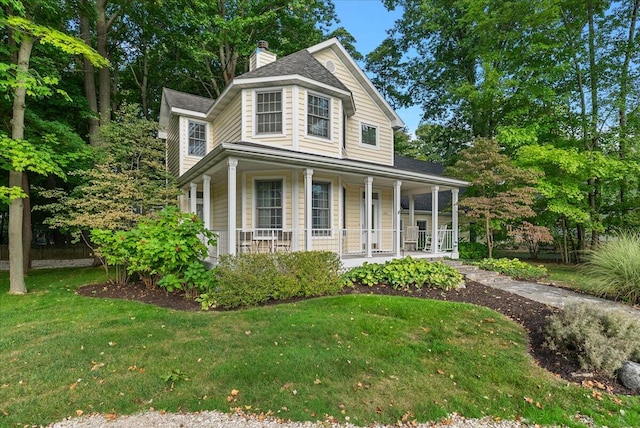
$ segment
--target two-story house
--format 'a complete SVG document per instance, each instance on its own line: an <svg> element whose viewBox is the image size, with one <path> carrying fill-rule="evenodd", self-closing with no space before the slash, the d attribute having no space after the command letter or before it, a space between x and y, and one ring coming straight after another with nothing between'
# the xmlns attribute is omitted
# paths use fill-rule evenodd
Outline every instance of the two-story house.
<svg viewBox="0 0 640 428"><path fill-rule="evenodd" d="M206 226L218 234L218 243L211 253L212 259L229 252L328 250L339 253L348 267L373 256L396 257L410 251L429 257L457 256L458 228L457 198L459 189L467 183L421 169L419 161L394 156L393 131L404 126L402 121L336 38L278 59L262 41L250 59L250 71L236 78L216 100L164 89L160 116L161 136L167 141L167 166L185 193L181 201L182 209L200 214ZM414 206L415 195L430 194L430 215L419 219ZM415 240L419 220L422 236L419 245ZM448 206L438 206L448 192ZM401 205L403 196L408 206L404 211ZM449 214L438 217L441 210Z"/></svg>

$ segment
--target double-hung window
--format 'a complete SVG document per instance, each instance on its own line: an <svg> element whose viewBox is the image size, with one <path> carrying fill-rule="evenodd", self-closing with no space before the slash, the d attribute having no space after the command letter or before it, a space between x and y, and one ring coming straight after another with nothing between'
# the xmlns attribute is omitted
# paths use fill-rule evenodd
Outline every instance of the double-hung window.
<svg viewBox="0 0 640 428"><path fill-rule="evenodd" d="M310 135L330 139L330 114L329 99L319 96L310 94L308 95L307 122L307 134Z"/></svg>
<svg viewBox="0 0 640 428"><path fill-rule="evenodd" d="M283 226L283 200L282 196L283 188L283 180L262 180L256 182L256 226L260 229L281 229Z"/></svg>
<svg viewBox="0 0 640 428"><path fill-rule="evenodd" d="M188 154L195 156L204 156L206 153L206 125L202 123L194 122L190 121L188 125Z"/></svg>
<svg viewBox="0 0 640 428"><path fill-rule="evenodd" d="M272 91L256 92L256 134L278 134L282 133L282 93L281 89L276 91Z"/></svg>
<svg viewBox="0 0 640 428"><path fill-rule="evenodd" d="M325 183L313 182L312 187L312 227L314 236L331 236L331 214L330 183Z"/></svg>
<svg viewBox="0 0 640 428"><path fill-rule="evenodd" d="M361 144L365 145L377 147L378 144L377 139L377 127L375 126L363 123L361 125Z"/></svg>

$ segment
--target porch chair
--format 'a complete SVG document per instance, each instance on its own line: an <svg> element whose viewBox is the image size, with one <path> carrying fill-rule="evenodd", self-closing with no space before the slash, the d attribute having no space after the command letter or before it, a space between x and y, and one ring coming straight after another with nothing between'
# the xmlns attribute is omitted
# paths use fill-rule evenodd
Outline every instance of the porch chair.
<svg viewBox="0 0 640 428"><path fill-rule="evenodd" d="M404 249L408 251L410 245L411 247L412 245L413 251L417 250L419 230L419 226L407 226L404 235Z"/></svg>
<svg viewBox="0 0 640 428"><path fill-rule="evenodd" d="M437 245L437 252L441 251L447 234L448 226L446 224L439 227L437 234L437 239L434 240L431 235L427 235L425 241L425 245L423 249L424 252L431 252L433 249L433 245Z"/></svg>
<svg viewBox="0 0 640 428"><path fill-rule="evenodd" d="M253 231L240 231L238 237L238 253L252 253L254 248Z"/></svg>
<svg viewBox="0 0 640 428"><path fill-rule="evenodd" d="M448 226L449 225L445 224L441 226L440 227L438 231L437 244L437 252L439 252L442 250L444 242L445 239L447 234Z"/></svg>
<svg viewBox="0 0 640 428"><path fill-rule="evenodd" d="M282 249L288 253L291 247L292 235L292 231L279 231L277 237L275 244L275 251Z"/></svg>

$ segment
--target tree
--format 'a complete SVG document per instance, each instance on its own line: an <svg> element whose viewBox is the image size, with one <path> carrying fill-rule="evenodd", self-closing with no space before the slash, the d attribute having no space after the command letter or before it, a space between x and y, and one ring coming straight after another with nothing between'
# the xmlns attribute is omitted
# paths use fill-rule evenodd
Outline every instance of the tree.
<svg viewBox="0 0 640 428"><path fill-rule="evenodd" d="M503 228L508 222L535 216L532 208L534 201L535 189L531 186L541 174L515 166L508 156L503 154L496 140L479 138L474 141L473 146L460 152L458 161L446 171L454 176L470 182L469 188L459 205L468 216L484 220L485 238L489 252L489 257L492 257L494 230Z"/></svg>
<svg viewBox="0 0 640 428"><path fill-rule="evenodd" d="M52 45L69 54L81 54L89 58L97 65L106 65L106 61L80 41L52 28L37 24L30 20L13 14L26 12L21 3L10 0L2 0L2 6L8 6L9 14L0 16L0 25L11 29L12 39L19 46L15 64L4 64L0 70L4 82L4 90L10 91L13 101L11 143L25 152L11 152L6 163L9 167L9 190L16 197L16 189L21 188L20 196L11 200L9 211L10 290L11 294L23 294L27 292L24 280L23 262L24 258L23 231L23 199L28 196L28 184L25 188L26 177L24 172L28 169L40 173L50 173L59 171L55 164L45 157L28 143L21 143L24 139L24 120L26 108L26 97L28 93L32 95L50 95L52 86L57 82L53 79L46 77L39 79L37 74L30 74L29 63L33 46L37 41ZM24 153L32 153L35 157L24 160ZM6 145L6 138L2 139Z"/></svg>

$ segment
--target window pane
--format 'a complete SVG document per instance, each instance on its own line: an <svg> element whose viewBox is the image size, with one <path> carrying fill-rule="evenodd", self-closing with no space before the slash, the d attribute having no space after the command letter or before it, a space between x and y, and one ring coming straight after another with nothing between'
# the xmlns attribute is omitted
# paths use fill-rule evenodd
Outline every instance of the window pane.
<svg viewBox="0 0 640 428"><path fill-rule="evenodd" d="M257 98L256 123L256 133L260 134L267 133L282 133L282 91L275 91L273 92L259 92L256 94Z"/></svg>
<svg viewBox="0 0 640 428"><path fill-rule="evenodd" d="M321 136L319 137L329 138L330 119L329 104L329 99L312 95L308 95L308 115L307 119L308 125L307 133L310 135Z"/></svg>
<svg viewBox="0 0 640 428"><path fill-rule="evenodd" d="M327 231L323 232L319 229L330 229L331 225L330 220L331 216L330 203L330 183L312 183L312 228L317 230L313 232L314 236L329 236L330 232Z"/></svg>
<svg viewBox="0 0 640 428"><path fill-rule="evenodd" d="M276 180L272 181L256 181L256 207L257 227L270 229L275 228L282 228L282 180Z"/></svg>
<svg viewBox="0 0 640 428"><path fill-rule="evenodd" d="M362 132L362 143L368 145L377 146L377 128L373 126L365 124L362 124L361 130Z"/></svg>
<svg viewBox="0 0 640 428"><path fill-rule="evenodd" d="M203 124L193 122L189 122L189 126L188 130L189 134L188 147L188 154L195 156L204 156L206 153L206 126Z"/></svg>

